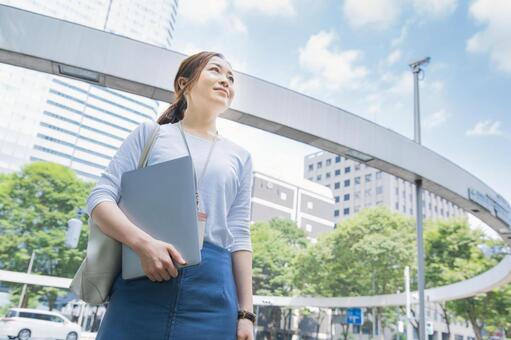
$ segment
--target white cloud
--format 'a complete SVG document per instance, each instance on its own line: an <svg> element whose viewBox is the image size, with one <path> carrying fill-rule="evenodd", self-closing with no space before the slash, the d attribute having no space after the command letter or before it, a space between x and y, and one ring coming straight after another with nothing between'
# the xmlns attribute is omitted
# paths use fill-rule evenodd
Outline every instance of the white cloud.
<svg viewBox="0 0 511 340"><path fill-rule="evenodd" d="M247 28L246 26L241 19L237 16L230 16L229 19L230 23L230 27L235 31L239 33L247 33Z"/></svg>
<svg viewBox="0 0 511 340"><path fill-rule="evenodd" d="M366 76L368 71L365 67L356 65L361 56L361 52L357 50L340 50L333 45L336 38L334 31L327 32L322 31L317 34L311 36L304 47L299 49L299 62L301 67L311 75L308 79L301 76L296 76L291 79L290 86L298 91L309 92L324 89L331 91L338 90L342 88L356 88Z"/></svg>
<svg viewBox="0 0 511 340"><path fill-rule="evenodd" d="M501 126L501 122L497 121L485 120L486 121L481 121L477 122L475 126L471 129L466 131L466 135L469 136L499 136L503 135L502 131L500 130Z"/></svg>
<svg viewBox="0 0 511 340"><path fill-rule="evenodd" d="M392 52L387 56L386 60L389 65L391 65L395 63L401 59L402 54L400 50L396 50Z"/></svg>
<svg viewBox="0 0 511 340"><path fill-rule="evenodd" d="M180 1L179 6L179 16L185 19L196 23L203 24L208 22L212 20L216 20L221 18L225 15L225 11L228 4L228 0L187 0L185 1Z"/></svg>
<svg viewBox="0 0 511 340"><path fill-rule="evenodd" d="M457 0L414 0L413 4L416 11L419 15L425 15L429 17L436 18L440 18L445 17L453 13L457 7Z"/></svg>
<svg viewBox="0 0 511 340"><path fill-rule="evenodd" d="M388 92L401 96L411 96L413 92L413 80L412 73L407 71L403 71L400 75L387 74L384 78L389 83Z"/></svg>
<svg viewBox="0 0 511 340"><path fill-rule="evenodd" d="M258 11L266 15L275 16L291 16L296 14L296 11L292 2L292 0L234 0L234 4L238 9L246 11Z"/></svg>
<svg viewBox="0 0 511 340"><path fill-rule="evenodd" d="M446 112L446 111L442 109L429 115L424 118L423 125L426 128L432 128L437 127L443 124L450 116L450 114Z"/></svg>
<svg viewBox="0 0 511 340"><path fill-rule="evenodd" d="M467 42L467 51L475 53L488 53L492 62L495 64L498 69L511 74L511 1L507 0L476 0L470 7L470 13L478 22L487 24L484 30L475 33Z"/></svg>
<svg viewBox="0 0 511 340"><path fill-rule="evenodd" d="M397 37L393 39L392 38L391 45L392 47L396 47L402 44L404 40L405 40L408 33L408 25L406 22L402 27L400 31L400 35Z"/></svg>
<svg viewBox="0 0 511 340"><path fill-rule="evenodd" d="M381 28L386 28L392 24L399 16L401 12L401 0L345 0L343 9L344 17L349 22L352 27L357 28L365 26L371 26Z"/></svg>

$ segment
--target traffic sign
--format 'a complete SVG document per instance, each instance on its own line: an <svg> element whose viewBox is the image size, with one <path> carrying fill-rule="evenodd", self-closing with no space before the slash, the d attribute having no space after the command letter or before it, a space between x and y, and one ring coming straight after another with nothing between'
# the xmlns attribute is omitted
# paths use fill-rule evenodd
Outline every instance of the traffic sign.
<svg viewBox="0 0 511 340"><path fill-rule="evenodd" d="M362 325L363 323L363 313L361 308L350 308L348 309L347 310L347 323L349 324L358 325Z"/></svg>

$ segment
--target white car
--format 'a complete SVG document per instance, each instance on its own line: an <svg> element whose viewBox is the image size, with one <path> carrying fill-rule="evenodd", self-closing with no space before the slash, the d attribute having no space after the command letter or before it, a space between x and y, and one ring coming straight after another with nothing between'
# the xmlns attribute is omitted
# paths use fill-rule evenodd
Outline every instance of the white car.
<svg viewBox="0 0 511 340"><path fill-rule="evenodd" d="M81 331L80 326L72 322L60 313L56 312L35 309L13 308L8 310L6 316L0 319L0 336L6 336L10 339L17 339L21 340L34 339L38 339L42 338L49 339L79 340Z"/></svg>

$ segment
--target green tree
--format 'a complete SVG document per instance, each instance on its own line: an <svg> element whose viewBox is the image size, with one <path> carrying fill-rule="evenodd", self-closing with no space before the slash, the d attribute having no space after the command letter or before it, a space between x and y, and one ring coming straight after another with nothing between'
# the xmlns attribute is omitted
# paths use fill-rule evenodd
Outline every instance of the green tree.
<svg viewBox="0 0 511 340"><path fill-rule="evenodd" d="M446 285L465 280L480 274L495 266L502 258L501 254L485 255L480 246L486 246L487 249L495 249L502 246L502 242L488 239L482 231L477 229L471 229L466 218L427 221L425 229L426 265L426 279L427 287ZM488 330L509 327L508 313L511 308L511 297L510 290L506 287L472 297L440 304L443 311L443 316L450 334L450 312L470 322L478 339L482 339L482 331L486 326Z"/></svg>
<svg viewBox="0 0 511 340"><path fill-rule="evenodd" d="M292 265L296 256L302 252L307 246L309 242L304 231L297 227L296 223L290 220L278 218L273 218L268 223L264 222L255 223L251 228L251 237L253 248L253 280L254 294L261 295L288 296L294 293L292 285L290 284L292 276Z"/></svg>
<svg viewBox="0 0 511 340"><path fill-rule="evenodd" d="M251 228L251 237L253 249L253 290L255 295L289 296L296 293L291 281L293 269L294 258L306 248L309 243L303 230L297 227L296 223L290 220L279 218L274 218L269 221L256 223ZM281 308L269 306L265 306L259 308L259 316L263 323L268 325L270 335L276 337L277 325L281 325L281 319L286 316Z"/></svg>
<svg viewBox="0 0 511 340"><path fill-rule="evenodd" d="M34 162L26 165L18 172L4 175L0 177L0 269L26 273L32 252L36 253L32 273L71 278L85 255L87 236L87 225L85 219L77 249L70 249L64 246L65 235L67 230L67 223L69 219L75 217L76 209L84 206L88 194L94 183L81 181L72 170L64 166L48 162ZM62 294L62 291L49 287L41 287L33 286L26 290L36 299L43 297L52 309L58 294ZM14 289L14 299L19 295L19 289Z"/></svg>
<svg viewBox="0 0 511 340"><path fill-rule="evenodd" d="M334 231L320 236L317 243L309 248L299 257L294 278L295 283L303 293L325 296L348 296L386 294L393 293L403 287L403 270L405 266L414 267L415 259L415 240L413 220L383 207L377 207L363 210L355 216L340 223Z"/></svg>
<svg viewBox="0 0 511 340"><path fill-rule="evenodd" d="M358 214L340 223L334 231L320 236L317 243L298 256L295 265L294 285L305 295L324 296L328 297L390 294L403 287L403 269L407 266L414 268L415 264L415 242L414 223L413 219L391 211L384 207L365 209ZM376 308L376 318L386 324L394 322L395 309ZM386 323L384 315L391 320Z"/></svg>

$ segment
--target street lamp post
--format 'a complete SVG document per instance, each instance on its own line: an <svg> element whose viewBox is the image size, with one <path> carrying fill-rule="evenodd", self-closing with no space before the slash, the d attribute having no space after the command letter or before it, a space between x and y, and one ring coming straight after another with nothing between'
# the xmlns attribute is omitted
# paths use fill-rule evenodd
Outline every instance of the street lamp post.
<svg viewBox="0 0 511 340"><path fill-rule="evenodd" d="M418 277L419 307L419 340L426 340L425 317L425 298L424 294L425 284L425 271L424 248L423 233L422 198L422 179L418 177L415 181L416 187L416 211L417 233L417 245ZM419 75L422 71L421 66L429 63L430 57L409 64L414 77L414 140L417 144L421 144L420 108L419 97Z"/></svg>

